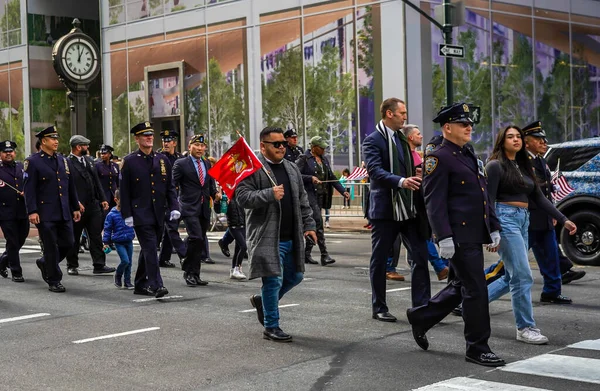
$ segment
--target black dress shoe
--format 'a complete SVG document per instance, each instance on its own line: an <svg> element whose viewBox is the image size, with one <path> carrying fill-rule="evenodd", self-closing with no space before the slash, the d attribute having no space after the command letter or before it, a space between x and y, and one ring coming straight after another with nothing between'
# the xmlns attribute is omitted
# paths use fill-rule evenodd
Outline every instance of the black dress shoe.
<svg viewBox="0 0 600 391"><path fill-rule="evenodd" d="M463 312L462 305L463 304L460 304L452 310L451 313L456 316L462 317Z"/></svg>
<svg viewBox="0 0 600 391"><path fill-rule="evenodd" d="M49 285L49 291L57 293L65 292L66 290L66 288L60 283L55 283L57 284L53 284Z"/></svg>
<svg viewBox="0 0 600 391"><path fill-rule="evenodd" d="M43 279L47 284L48 280L48 279L44 263L42 263L41 259L37 259L36 262L37 267L39 268Z"/></svg>
<svg viewBox="0 0 600 391"><path fill-rule="evenodd" d="M262 297L259 295L254 295L250 297L250 301L252 305L252 307L256 309L257 317L260 324L264 326L264 314L262 304Z"/></svg>
<svg viewBox="0 0 600 391"><path fill-rule="evenodd" d="M322 266L326 266L332 264L336 262L335 259L332 258L328 255L324 256L321 256L321 260L320 262Z"/></svg>
<svg viewBox="0 0 600 391"><path fill-rule="evenodd" d="M67 270L67 274L70 275L78 275L79 273L78 274L78 269L76 268L68 268Z"/></svg>
<svg viewBox="0 0 600 391"><path fill-rule="evenodd" d="M8 272L7 268L4 268L0 269L0 276L2 276L4 278L8 278Z"/></svg>
<svg viewBox="0 0 600 391"><path fill-rule="evenodd" d="M167 289L163 286L158 288L154 291L154 295L156 298L160 298L168 294L169 293Z"/></svg>
<svg viewBox="0 0 600 391"><path fill-rule="evenodd" d="M490 351L489 353L482 353L478 356L466 355L465 357L465 361L489 367L494 367L503 366L506 364L504 360L500 358Z"/></svg>
<svg viewBox="0 0 600 391"><path fill-rule="evenodd" d="M200 279L197 275L196 279L198 287L199 286L205 286L209 284L208 281L207 281Z"/></svg>
<svg viewBox="0 0 600 391"><path fill-rule="evenodd" d="M155 296L155 292L150 289L151 288L145 287L141 288L135 287L133 293L136 295Z"/></svg>
<svg viewBox="0 0 600 391"><path fill-rule="evenodd" d="M311 255L305 255L305 263L310 264L318 264L318 262L313 259Z"/></svg>
<svg viewBox="0 0 600 391"><path fill-rule="evenodd" d="M94 268L93 273L94 274L106 274L115 272L116 269L113 267L104 266L100 268Z"/></svg>
<svg viewBox="0 0 600 391"><path fill-rule="evenodd" d="M424 331L419 327L412 322L410 309L407 309L406 315L408 320L411 325L412 333L415 340L418 346L422 348L423 350L427 350L429 346L429 343Z"/></svg>
<svg viewBox="0 0 600 391"><path fill-rule="evenodd" d="M540 299L540 301L544 303L557 304L572 304L572 300L569 298L565 296L561 295L556 296L552 296L542 293Z"/></svg>
<svg viewBox="0 0 600 391"><path fill-rule="evenodd" d="M207 264L215 264L216 262L209 257L208 258L202 259L201 262Z"/></svg>
<svg viewBox="0 0 600 391"><path fill-rule="evenodd" d="M292 336L284 332L278 327L276 328L265 328L264 332L263 333L263 338L266 339L278 342L291 342L292 340Z"/></svg>
<svg viewBox="0 0 600 391"><path fill-rule="evenodd" d="M12 275L12 281L15 282L23 282L25 281L22 275Z"/></svg>
<svg viewBox="0 0 600 391"><path fill-rule="evenodd" d="M165 260L167 261L159 262L159 265L160 267L171 268L175 267L176 265L169 261L169 260Z"/></svg>
<svg viewBox="0 0 600 391"><path fill-rule="evenodd" d="M397 318L392 315L388 312L384 312L382 313L374 313L372 317L377 320L385 322L396 322Z"/></svg>
<svg viewBox="0 0 600 391"><path fill-rule="evenodd" d="M566 272L562 275L562 284L565 285L570 283L570 282L578 280L582 278L587 274L584 270L575 270L571 269Z"/></svg>
<svg viewBox="0 0 600 391"><path fill-rule="evenodd" d="M195 276L186 272L183 273L184 280L188 286L196 286L198 285L198 281L196 280Z"/></svg>
<svg viewBox="0 0 600 391"><path fill-rule="evenodd" d="M224 256L229 257L231 256L229 248L224 244L222 239L221 238L218 242L218 244Z"/></svg>

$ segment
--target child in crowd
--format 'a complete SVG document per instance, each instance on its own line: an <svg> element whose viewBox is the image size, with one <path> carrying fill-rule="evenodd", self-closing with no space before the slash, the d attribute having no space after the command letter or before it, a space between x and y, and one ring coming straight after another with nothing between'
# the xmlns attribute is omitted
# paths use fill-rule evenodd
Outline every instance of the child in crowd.
<svg viewBox="0 0 600 391"><path fill-rule="evenodd" d="M119 190L115 191L115 198L116 206L111 209L106 218L104 224L104 230L103 237L104 249L109 248L110 244L114 244L121 261L116 270L114 283L117 288L123 288L123 283L122 279L124 279L124 288L133 290L134 286L131 282L131 275L133 251L133 240L135 236L134 229L126 225L120 211L121 209Z"/></svg>

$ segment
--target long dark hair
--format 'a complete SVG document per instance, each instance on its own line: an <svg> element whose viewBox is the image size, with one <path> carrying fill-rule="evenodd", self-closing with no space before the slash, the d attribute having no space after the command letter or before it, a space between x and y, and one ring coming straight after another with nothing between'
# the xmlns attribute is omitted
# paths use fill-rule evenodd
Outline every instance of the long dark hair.
<svg viewBox="0 0 600 391"><path fill-rule="evenodd" d="M496 138L494 148L489 160L497 160L500 162L503 169L503 174L500 181L509 186L523 186L524 183L521 174L529 176L535 184L536 182L532 166L525 147L524 135L521 129L515 125L509 125L503 130L499 132ZM516 154L515 161L519 167L518 169L507 157L504 149L504 146L507 130L514 129L518 131L521 136L522 143L522 147Z"/></svg>

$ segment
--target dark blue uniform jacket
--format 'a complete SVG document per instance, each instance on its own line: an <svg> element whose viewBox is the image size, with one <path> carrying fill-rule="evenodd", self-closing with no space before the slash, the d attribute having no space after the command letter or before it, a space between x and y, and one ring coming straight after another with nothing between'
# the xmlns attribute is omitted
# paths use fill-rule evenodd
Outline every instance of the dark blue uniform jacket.
<svg viewBox="0 0 600 391"><path fill-rule="evenodd" d="M24 197L20 196L16 191L7 186L5 186L0 188L0 220L9 221L20 219L26 219L28 216L26 210ZM0 161L0 180L22 192L23 190L23 167L22 163L18 162L9 165Z"/></svg>

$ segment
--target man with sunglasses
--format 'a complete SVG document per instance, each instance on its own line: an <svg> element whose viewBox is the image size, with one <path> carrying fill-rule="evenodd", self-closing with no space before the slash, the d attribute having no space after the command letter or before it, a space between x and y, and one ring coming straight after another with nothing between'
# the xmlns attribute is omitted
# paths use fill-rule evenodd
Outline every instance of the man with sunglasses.
<svg viewBox="0 0 600 391"><path fill-rule="evenodd" d="M287 142L286 149L285 157L288 161L295 162L304 152L303 148L298 145L298 137L297 132L293 129L289 129L284 132L284 136Z"/></svg>
<svg viewBox="0 0 600 391"><path fill-rule="evenodd" d="M333 190L334 188L348 200L350 195L336 178L325 155L325 150L329 145L323 137L319 136L315 136L310 141L311 148L301 155L296 163L302 175L305 189L311 206L313 211L313 218L316 224L317 243L319 247L321 254L320 262L322 266L326 266L335 263L335 260L329 255L326 247L321 209L331 209ZM307 240L305 251L305 263L318 264L311 256L311 252L314 244Z"/></svg>

